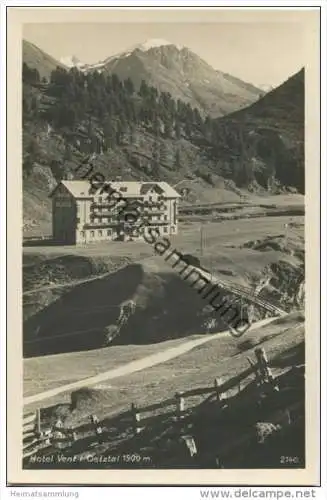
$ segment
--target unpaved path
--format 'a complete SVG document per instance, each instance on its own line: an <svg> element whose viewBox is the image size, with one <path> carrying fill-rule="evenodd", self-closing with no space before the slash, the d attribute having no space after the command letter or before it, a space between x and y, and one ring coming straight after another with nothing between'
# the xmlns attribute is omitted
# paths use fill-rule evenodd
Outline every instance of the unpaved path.
<svg viewBox="0 0 327 500"><path fill-rule="evenodd" d="M31 295L36 292L48 291L49 290L61 288L69 288L82 284L98 280L100 280L105 277L106 277L113 273L109 272L104 273L94 276L77 280L73 280L69 282L59 283L55 283L49 284L39 287L24 291L23 294L24 296L29 295Z"/></svg>
<svg viewBox="0 0 327 500"><path fill-rule="evenodd" d="M221 332L214 334L206 335L198 339L187 341L176 347L166 349L165 351L150 355L135 361L128 363L116 368L106 371L97 375L68 384L33 395L23 398L23 404L26 405L41 401L55 396L62 393L84 387L100 383L104 381L127 375L163 363L179 356L198 346L216 339L220 337L229 336L231 332L227 331ZM248 331L256 329L265 325L277 319L276 317L270 317L252 324Z"/></svg>

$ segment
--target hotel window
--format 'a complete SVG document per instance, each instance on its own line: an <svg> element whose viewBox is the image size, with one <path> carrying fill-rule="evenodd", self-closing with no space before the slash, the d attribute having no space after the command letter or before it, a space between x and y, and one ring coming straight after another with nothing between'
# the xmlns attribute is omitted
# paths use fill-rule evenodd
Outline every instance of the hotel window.
<svg viewBox="0 0 327 500"><path fill-rule="evenodd" d="M94 236L94 231L91 231L90 234L91 238L95 237Z"/></svg>
<svg viewBox="0 0 327 500"><path fill-rule="evenodd" d="M85 238L85 231L81 231L80 234L82 238Z"/></svg>
<svg viewBox="0 0 327 500"><path fill-rule="evenodd" d="M168 232L168 228L166 227L164 227L164 233L167 233Z"/></svg>
<svg viewBox="0 0 327 500"><path fill-rule="evenodd" d="M98 233L99 236L102 236L102 230L99 230Z"/></svg>
<svg viewBox="0 0 327 500"><path fill-rule="evenodd" d="M111 236L111 231L109 228L107 231L107 236Z"/></svg>
<svg viewBox="0 0 327 500"><path fill-rule="evenodd" d="M168 220L168 216L166 215L164 215L164 220L167 221Z"/></svg>

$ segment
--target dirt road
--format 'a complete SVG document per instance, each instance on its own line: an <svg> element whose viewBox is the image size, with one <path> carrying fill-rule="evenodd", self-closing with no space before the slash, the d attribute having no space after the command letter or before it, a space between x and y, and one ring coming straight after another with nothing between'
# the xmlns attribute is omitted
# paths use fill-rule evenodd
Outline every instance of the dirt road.
<svg viewBox="0 0 327 500"><path fill-rule="evenodd" d="M107 371L94 376L52 389L23 398L23 404L26 405L41 401L55 396L62 393L80 388L97 384L101 382L123 376L166 362L183 354L198 346L211 341L217 338L230 335L229 330L215 334L205 335L198 339L187 341L176 347L166 349L165 351L156 353ZM256 329L269 323L277 319L273 316L252 324L248 331Z"/></svg>

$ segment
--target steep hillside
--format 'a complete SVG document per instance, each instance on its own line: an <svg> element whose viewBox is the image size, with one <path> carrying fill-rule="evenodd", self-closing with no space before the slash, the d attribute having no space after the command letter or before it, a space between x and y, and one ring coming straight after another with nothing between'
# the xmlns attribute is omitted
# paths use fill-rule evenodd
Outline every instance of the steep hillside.
<svg viewBox="0 0 327 500"><path fill-rule="evenodd" d="M132 138L125 134L121 144L116 145L106 151L99 154L94 153L90 162L93 166L93 171L102 173L105 177L110 179L139 180L147 181L155 179L166 181L173 185L184 179L180 187L188 186L195 201L210 201L205 194L214 190L214 186L219 187L223 194L225 189L229 189L229 183L222 176L212 173L216 163L207 157L200 147L183 138L178 139L172 138L157 137L140 125L134 127ZM25 135L25 168L32 168L25 173L23 181L24 215L24 230L30 235L39 233L40 226L50 228L49 224L51 219L51 203L48 197L57 182L62 178L80 178L88 173L88 166L80 166L89 153L81 153L78 146L72 143L58 131L52 129L49 133L46 124L41 123L30 127ZM82 125L76 134L77 140L87 131L87 127ZM238 200L238 190L232 182L231 186L235 192L229 191L231 196ZM49 234L49 230L44 229L40 233ZM30 160L31 156L31 149L34 160ZM214 201L220 201L218 196ZM158 160L153 159L158 155Z"/></svg>
<svg viewBox="0 0 327 500"><path fill-rule="evenodd" d="M262 185L262 174L263 170L270 172L269 185L270 189L277 182L283 185L294 185L300 192L304 192L304 81L305 77L304 68L281 85L267 94L260 100L248 107L223 118L216 123L220 125L223 134L227 134L230 139L229 147L226 151L225 143L218 146L219 153L237 163L246 150L249 162L244 162L245 168L241 175L251 175L254 188L258 183Z"/></svg>
<svg viewBox="0 0 327 500"><path fill-rule="evenodd" d="M282 132L290 139L292 138L303 141L304 133L304 92L305 72L303 68L280 86L272 90L252 105L242 110L231 114L223 120L226 124L232 122L239 123L252 124L254 127L259 125L279 129L283 128Z"/></svg>
<svg viewBox="0 0 327 500"><path fill-rule="evenodd" d="M43 78L50 79L51 72L58 67L66 68L66 66L55 59L37 47L37 46L26 40L23 40L23 47L22 61L27 64L30 68L38 70L41 80Z"/></svg>
<svg viewBox="0 0 327 500"><path fill-rule="evenodd" d="M293 190L304 191L303 113L301 106L305 86L297 75L286 83L244 111L216 120L209 117L203 118L197 109L180 100L176 102L170 93L160 92L143 81L138 91L129 77L123 81L115 75L95 72L86 74L74 68L68 72L60 68L52 72L50 83L40 85L39 76L25 64L23 74L23 163L24 185L24 227L29 230L50 217L48 195L57 181L66 178L82 178L90 168L104 174L106 178L132 180L163 180L173 185L187 180L190 187L195 186L196 195L191 202L211 201L200 193L210 190L228 190L239 197L242 190L277 193Z"/></svg>

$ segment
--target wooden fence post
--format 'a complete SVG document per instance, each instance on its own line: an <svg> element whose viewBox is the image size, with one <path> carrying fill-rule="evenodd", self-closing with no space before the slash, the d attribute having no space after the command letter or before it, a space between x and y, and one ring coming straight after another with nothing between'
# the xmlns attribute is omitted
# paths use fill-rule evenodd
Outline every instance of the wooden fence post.
<svg viewBox="0 0 327 500"><path fill-rule="evenodd" d="M184 415L185 405L185 401L181 394L177 392L175 395L176 401L176 412L177 420L181 420L182 419Z"/></svg>
<svg viewBox="0 0 327 500"><path fill-rule="evenodd" d="M193 437L194 436L186 435L182 435L180 438L180 442L184 445L186 449L189 454L190 458L193 458L197 453L197 449L195 441Z"/></svg>
<svg viewBox="0 0 327 500"><path fill-rule="evenodd" d="M91 423L94 429L95 434L98 439L99 443L102 443L103 439L102 432L103 434L103 429L101 425L100 424L99 418L94 414L93 413L90 417Z"/></svg>
<svg viewBox="0 0 327 500"><path fill-rule="evenodd" d="M142 429L140 425L140 423L141 417L139 412L138 412L136 407L134 403L132 403L131 406L132 423L134 432L135 436L136 435L140 433Z"/></svg>
<svg viewBox="0 0 327 500"><path fill-rule="evenodd" d="M61 449L65 446L64 440L65 438L65 434L59 429L63 429L63 423L62 421L59 417L55 423L52 434L52 444L54 448Z"/></svg>
<svg viewBox="0 0 327 500"><path fill-rule="evenodd" d="M35 433L38 437L40 437L42 433L41 432L41 426L40 409L37 409L36 412Z"/></svg>
<svg viewBox="0 0 327 500"><path fill-rule="evenodd" d="M45 439L45 445L50 446L51 444L52 435L52 431L51 429L47 429L49 430L45 431L44 435Z"/></svg>
<svg viewBox="0 0 327 500"><path fill-rule="evenodd" d="M222 401L226 399L226 395L225 393L221 393L220 388L220 387L223 383L223 379L221 378L215 378L214 383L214 388L216 396L217 401Z"/></svg>
<svg viewBox="0 0 327 500"><path fill-rule="evenodd" d="M220 401L220 399L219 384L217 378L215 378L214 381L214 388L216 396L217 401Z"/></svg>
<svg viewBox="0 0 327 500"><path fill-rule="evenodd" d="M255 363L250 359L252 358L247 357L247 359L254 372L255 376L255 380L257 385L261 385L261 379L258 368Z"/></svg>
<svg viewBox="0 0 327 500"><path fill-rule="evenodd" d="M275 380L272 374L271 370L268 365L268 360L264 348L256 348L254 352L257 359L257 362L261 380L262 383L266 382L271 383Z"/></svg>

